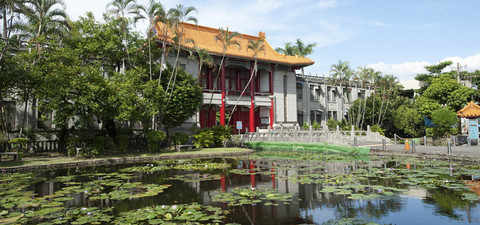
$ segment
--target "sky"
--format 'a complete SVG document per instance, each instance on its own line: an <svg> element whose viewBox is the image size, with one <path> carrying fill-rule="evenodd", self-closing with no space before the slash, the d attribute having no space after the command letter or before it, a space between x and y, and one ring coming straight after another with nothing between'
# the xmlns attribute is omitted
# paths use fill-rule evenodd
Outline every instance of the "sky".
<svg viewBox="0 0 480 225"><path fill-rule="evenodd" d="M288 42L294 42L299 38L305 43L316 43L313 54L307 56L316 63L305 68L305 74L329 76L331 66L340 60L349 62L352 69L365 66L373 68L385 74L392 74L398 77L400 81L411 80L419 73L426 73L425 66L448 60L460 65L463 70L470 71L480 69L480 12L480 1L468 0L318 0L179 0L159 0L167 8L173 8L178 4L195 7L199 13L192 13L198 20L199 25L217 28L223 27L240 33L258 36L259 31L265 32L267 41L273 47L283 47ZM76 20L88 11L92 11L98 20L102 19L109 0L64 0L67 12L72 20ZM149 25L144 20L135 28L143 33ZM137 0L138 4L148 5L149 0Z"/></svg>

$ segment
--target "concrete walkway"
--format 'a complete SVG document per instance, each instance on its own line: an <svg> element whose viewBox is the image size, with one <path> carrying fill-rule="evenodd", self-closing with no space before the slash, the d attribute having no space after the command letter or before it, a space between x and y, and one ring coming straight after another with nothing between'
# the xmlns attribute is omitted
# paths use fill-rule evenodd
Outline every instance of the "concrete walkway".
<svg viewBox="0 0 480 225"><path fill-rule="evenodd" d="M473 146L452 146L451 150L451 154L447 154L447 146L430 146L416 145L414 153L411 149L413 148L410 144L410 150L405 150L405 144L386 144L386 150L382 150L382 144L374 143L359 143L359 146L369 146L372 150L372 154L379 155L391 155L408 156L424 158L441 159L467 161L480 162L480 146L477 145Z"/></svg>

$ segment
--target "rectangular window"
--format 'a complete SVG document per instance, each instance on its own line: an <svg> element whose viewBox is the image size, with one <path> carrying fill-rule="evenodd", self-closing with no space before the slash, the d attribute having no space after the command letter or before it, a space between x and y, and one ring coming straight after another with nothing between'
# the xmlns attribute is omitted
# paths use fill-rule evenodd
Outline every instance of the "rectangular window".
<svg viewBox="0 0 480 225"><path fill-rule="evenodd" d="M321 123L322 113L321 111L317 111L316 114L316 116L315 121L320 124Z"/></svg>
<svg viewBox="0 0 480 225"><path fill-rule="evenodd" d="M333 111L333 115L332 115L334 120L338 120L337 117L337 111Z"/></svg>
<svg viewBox="0 0 480 225"><path fill-rule="evenodd" d="M315 101L316 97L315 99L314 92L315 94L314 90L314 86L310 86L310 101Z"/></svg>
<svg viewBox="0 0 480 225"><path fill-rule="evenodd" d="M297 99L301 100L302 98L303 100L303 89L301 84L297 84Z"/></svg>
<svg viewBox="0 0 480 225"><path fill-rule="evenodd" d="M304 122L303 119L303 112L298 112L297 115L297 120L299 125L302 126Z"/></svg>
<svg viewBox="0 0 480 225"><path fill-rule="evenodd" d="M331 101L331 88L329 87L327 87L327 101Z"/></svg>
<svg viewBox="0 0 480 225"><path fill-rule="evenodd" d="M321 93L321 89L322 88L318 87L317 88L315 91L315 96L317 100L320 100L322 95Z"/></svg>
<svg viewBox="0 0 480 225"><path fill-rule="evenodd" d="M310 125L314 125L313 124L315 121L315 112L316 111L312 110L310 112Z"/></svg>
<svg viewBox="0 0 480 225"><path fill-rule="evenodd" d="M336 102L336 91L334 90L332 90L332 97L331 101L334 102Z"/></svg>

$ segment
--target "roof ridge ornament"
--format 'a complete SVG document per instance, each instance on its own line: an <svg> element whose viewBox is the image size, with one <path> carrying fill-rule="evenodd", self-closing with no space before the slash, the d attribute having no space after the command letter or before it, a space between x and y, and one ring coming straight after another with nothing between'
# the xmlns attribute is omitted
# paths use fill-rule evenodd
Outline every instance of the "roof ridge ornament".
<svg viewBox="0 0 480 225"><path fill-rule="evenodd" d="M265 32L260 31L259 34L259 38L265 40L266 39L265 34Z"/></svg>

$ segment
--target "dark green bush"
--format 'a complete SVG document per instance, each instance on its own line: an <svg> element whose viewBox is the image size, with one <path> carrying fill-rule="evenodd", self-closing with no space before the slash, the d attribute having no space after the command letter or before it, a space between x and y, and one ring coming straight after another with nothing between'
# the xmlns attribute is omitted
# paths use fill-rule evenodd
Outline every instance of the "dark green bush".
<svg viewBox="0 0 480 225"><path fill-rule="evenodd" d="M149 131L146 136L148 143L148 151L151 152L155 152L159 150L161 142L165 140L166 136L166 135L164 132L160 131Z"/></svg>
<svg viewBox="0 0 480 225"><path fill-rule="evenodd" d="M214 132L209 128L201 128L195 136L194 134L194 144L196 147L197 148L202 148L209 147L214 144Z"/></svg>
<svg viewBox="0 0 480 225"><path fill-rule="evenodd" d="M181 133L176 133L172 135L171 140L172 140L172 144L177 145L179 145L187 143L189 136L187 134L183 133L179 132Z"/></svg>
<svg viewBox="0 0 480 225"><path fill-rule="evenodd" d="M103 136L95 136L94 139L94 147L96 150L97 154L100 154L104 152L106 144L107 138Z"/></svg>
<svg viewBox="0 0 480 225"><path fill-rule="evenodd" d="M117 138L118 145L117 147L119 151L123 152L127 151L128 147L128 136L126 135L118 135Z"/></svg>
<svg viewBox="0 0 480 225"><path fill-rule="evenodd" d="M67 144L66 149L67 147L67 153L70 157L78 155L77 154L76 148L79 147L80 147L80 138L76 137L70 137L68 138L67 139Z"/></svg>
<svg viewBox="0 0 480 225"><path fill-rule="evenodd" d="M214 139L214 144L217 146L225 146L228 141L230 141L232 134L232 128L229 126L215 126L210 129L213 131Z"/></svg>

